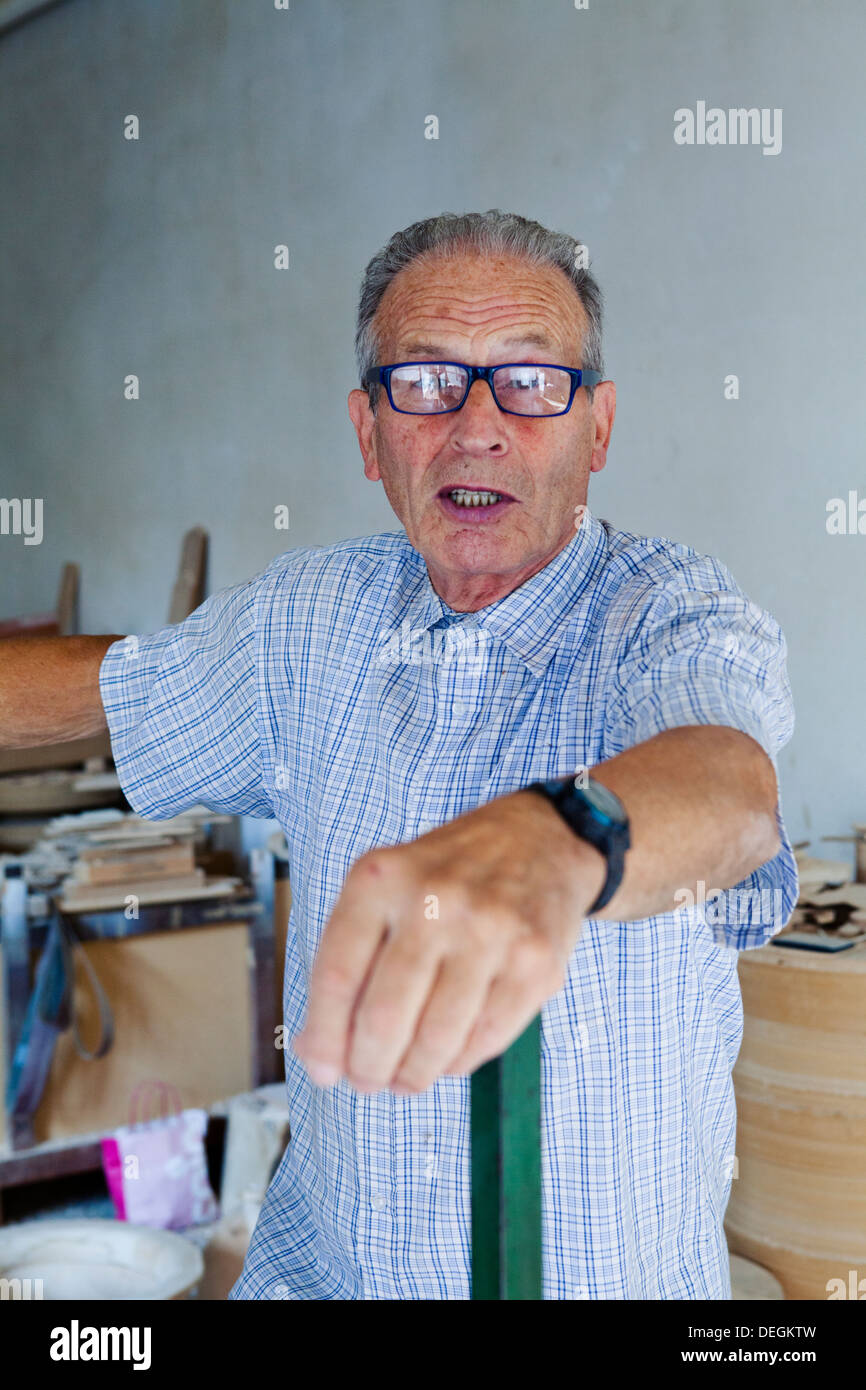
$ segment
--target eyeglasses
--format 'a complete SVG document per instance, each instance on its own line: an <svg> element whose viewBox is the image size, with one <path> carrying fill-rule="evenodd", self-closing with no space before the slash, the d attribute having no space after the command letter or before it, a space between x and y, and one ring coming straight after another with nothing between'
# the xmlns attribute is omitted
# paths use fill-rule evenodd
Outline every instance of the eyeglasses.
<svg viewBox="0 0 866 1390"><path fill-rule="evenodd" d="M424 415L454 412L462 408L475 381L487 381L499 410L513 415L539 417L562 415L569 411L576 391L582 386L593 387L603 379L600 372L543 363L509 363L488 367L479 367L461 363L419 361L374 367L363 376L364 386L384 385L391 408L400 413Z"/></svg>

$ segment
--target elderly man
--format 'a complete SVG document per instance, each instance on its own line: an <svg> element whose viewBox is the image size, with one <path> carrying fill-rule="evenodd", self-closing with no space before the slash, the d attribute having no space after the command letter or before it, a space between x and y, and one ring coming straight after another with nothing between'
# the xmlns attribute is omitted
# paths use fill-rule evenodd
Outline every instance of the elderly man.
<svg viewBox="0 0 866 1390"><path fill-rule="evenodd" d="M796 894L796 868L780 815L773 759L793 728L783 637L774 621L748 600L722 565L677 543L619 532L587 509L588 477L604 466L615 413L615 385L602 377L599 291L572 239L517 216L497 212L433 217L396 234L366 268L356 337L362 386L348 400L368 479L381 482L403 530L280 555L257 579L215 594L181 625L127 642L88 638L43 645L39 662L20 643L0 706L9 743L85 733L107 720L122 786L136 811L158 819L194 804L278 819L288 836L294 895L284 980L291 1141L269 1189L233 1298L467 1298L470 1287L469 1075L542 1013L544 1283L546 1298L729 1298L723 1219L734 1162L735 1111L731 1075L742 1031L736 950L760 946L788 919Z"/></svg>

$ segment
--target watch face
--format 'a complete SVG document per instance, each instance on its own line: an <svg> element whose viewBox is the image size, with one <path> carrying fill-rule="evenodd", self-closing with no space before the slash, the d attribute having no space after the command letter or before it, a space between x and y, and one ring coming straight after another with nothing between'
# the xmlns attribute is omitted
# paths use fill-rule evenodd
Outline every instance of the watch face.
<svg viewBox="0 0 866 1390"><path fill-rule="evenodd" d="M624 818L622 806L618 798L607 788L603 784L590 779L588 786L583 789L583 794L592 806L595 812L615 824L623 824Z"/></svg>

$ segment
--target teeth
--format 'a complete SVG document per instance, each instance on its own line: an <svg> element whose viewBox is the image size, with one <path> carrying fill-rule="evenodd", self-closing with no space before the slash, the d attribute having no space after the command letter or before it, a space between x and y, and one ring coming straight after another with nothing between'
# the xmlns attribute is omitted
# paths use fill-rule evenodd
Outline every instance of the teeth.
<svg viewBox="0 0 866 1390"><path fill-rule="evenodd" d="M483 506L495 504L501 500L501 495L495 492L483 491L470 491L466 489L455 489L450 492L449 496L457 504L463 506Z"/></svg>

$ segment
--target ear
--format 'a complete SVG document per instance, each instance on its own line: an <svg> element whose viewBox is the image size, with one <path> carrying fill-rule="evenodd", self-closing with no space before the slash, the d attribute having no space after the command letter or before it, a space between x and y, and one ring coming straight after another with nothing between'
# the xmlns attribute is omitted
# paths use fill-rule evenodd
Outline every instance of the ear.
<svg viewBox="0 0 866 1390"><path fill-rule="evenodd" d="M377 481L381 478L377 462L375 436L376 418L369 404L368 392L357 387L348 394L348 407L350 418L355 429L363 459L365 476L372 481Z"/></svg>
<svg viewBox="0 0 866 1390"><path fill-rule="evenodd" d="M594 441L592 450L590 472L599 471L604 468L616 411L616 389L613 381L603 381L596 386L592 406L592 417L594 429Z"/></svg>

